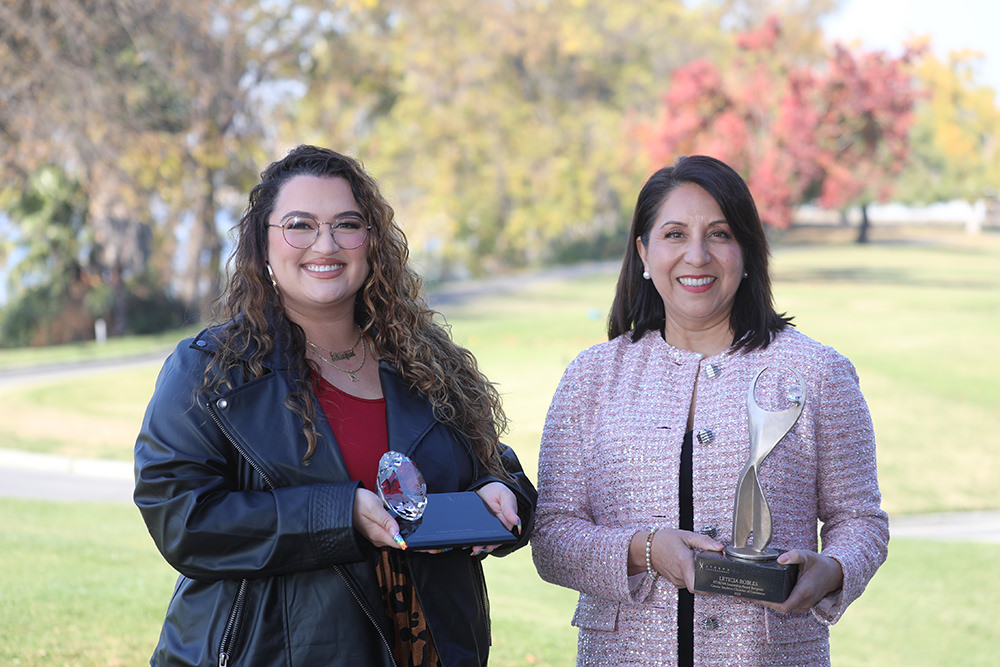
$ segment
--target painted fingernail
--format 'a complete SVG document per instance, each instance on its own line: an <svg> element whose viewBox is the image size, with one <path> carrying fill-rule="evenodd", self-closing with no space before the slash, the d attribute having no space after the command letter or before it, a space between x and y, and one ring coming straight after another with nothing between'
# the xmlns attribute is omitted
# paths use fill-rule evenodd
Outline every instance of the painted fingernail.
<svg viewBox="0 0 1000 667"><path fill-rule="evenodd" d="M520 518L518 518L515 528L518 535L522 535L522 528L523 530L522 522Z"/></svg>
<svg viewBox="0 0 1000 667"><path fill-rule="evenodd" d="M407 550L407 546L402 536L397 533L392 536L397 545L403 550Z"/></svg>

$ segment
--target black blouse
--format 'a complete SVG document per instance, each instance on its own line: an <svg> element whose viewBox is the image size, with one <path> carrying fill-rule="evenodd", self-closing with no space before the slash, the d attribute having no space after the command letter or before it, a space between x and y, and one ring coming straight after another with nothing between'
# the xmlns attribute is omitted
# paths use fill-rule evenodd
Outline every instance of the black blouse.
<svg viewBox="0 0 1000 667"><path fill-rule="evenodd" d="M693 432L687 432L684 438L681 454L679 484L679 526L681 530L693 531ZM677 611L678 627L678 666L693 665L693 647L694 595L685 588L679 588L678 593L678 607Z"/></svg>

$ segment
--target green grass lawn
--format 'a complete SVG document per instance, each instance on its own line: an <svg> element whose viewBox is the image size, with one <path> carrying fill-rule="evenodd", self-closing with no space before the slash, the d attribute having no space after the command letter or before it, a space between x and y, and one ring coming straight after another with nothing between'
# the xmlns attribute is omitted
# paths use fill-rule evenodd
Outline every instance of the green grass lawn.
<svg viewBox="0 0 1000 667"><path fill-rule="evenodd" d="M881 481L886 509L898 513L1000 508L1000 384L995 333L1000 327L1000 238L988 235L972 238L949 232L923 238L879 238L869 246L835 243L798 244L790 233L774 251L774 284L777 308L793 315L801 331L840 350L854 361L875 420ZM0 665L144 665L157 634L175 577L153 548L135 509L129 506L0 500ZM835 665L987 665L999 643L1000 584L991 576L995 546L895 540L889 558L865 594L832 630ZM511 426L507 441L516 448L529 474L535 476L539 439L547 406L564 367L581 349L602 339L616 274L596 271L583 277L532 282L514 292L453 303L442 308L457 340L470 348L504 395ZM149 365L1 388L0 446L61 454L127 460L159 365ZM572 665L576 633L569 625L576 594L539 581L526 549L507 559L487 559L494 621L493 665ZM48 351L0 351L0 368L30 365L34 358L53 363L109 353L92 345ZM180 335L138 341L113 341L117 356L162 348Z"/></svg>
<svg viewBox="0 0 1000 667"><path fill-rule="evenodd" d="M74 665L92 667L144 665L157 637L176 574L158 556L136 512L131 506L96 503L69 503L0 499L0 572L0 664L24 666ZM866 592L831 631L834 665L927 665L994 665L1000 630L995 620L1000 607L1000 581L988 575L995 570L995 545L941 543L899 540L891 544L891 555ZM575 603L575 593L543 583L534 572L527 549L506 558L486 560L493 619L494 643L491 665L573 665L576 632L568 625Z"/></svg>

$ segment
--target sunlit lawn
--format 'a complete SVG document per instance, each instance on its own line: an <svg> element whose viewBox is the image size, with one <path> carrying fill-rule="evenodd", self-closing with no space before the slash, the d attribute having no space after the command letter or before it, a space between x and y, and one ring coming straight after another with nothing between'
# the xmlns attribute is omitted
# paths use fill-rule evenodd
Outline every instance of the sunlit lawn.
<svg viewBox="0 0 1000 667"><path fill-rule="evenodd" d="M801 330L848 355L856 364L875 419L885 507L895 513L1000 508L1000 383L995 342L1000 319L1000 239L992 235L969 239L949 232L916 242L877 242L863 248L847 243L776 246L774 261L777 308L794 315ZM174 576L155 551L134 509L127 505L77 504L0 499L0 665L143 665L156 638ZM1000 584L993 576L995 546L895 540L888 560L865 594L832 631L835 665L992 665L999 642ZM499 383L511 421L510 441L533 476L544 414L562 370L578 351L601 339L616 275L606 270L582 276L527 283L514 292L442 304L456 338L473 350L487 374ZM0 447L126 460L158 367L153 363L130 369L1 388ZM576 632L569 626L576 595L538 580L526 549L506 559L487 560L494 620L494 665L572 665ZM31 354L0 352L0 367L31 362ZM59 363L74 356L49 350L47 356Z"/></svg>

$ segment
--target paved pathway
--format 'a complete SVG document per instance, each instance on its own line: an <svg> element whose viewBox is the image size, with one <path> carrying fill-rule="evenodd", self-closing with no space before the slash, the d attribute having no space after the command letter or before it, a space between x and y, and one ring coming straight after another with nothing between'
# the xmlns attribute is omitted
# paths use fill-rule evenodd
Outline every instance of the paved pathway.
<svg viewBox="0 0 1000 667"><path fill-rule="evenodd" d="M131 462L72 458L63 456L47 455L11 450L0 449L0 496L67 501L131 502L133 486L133 472Z"/></svg>

